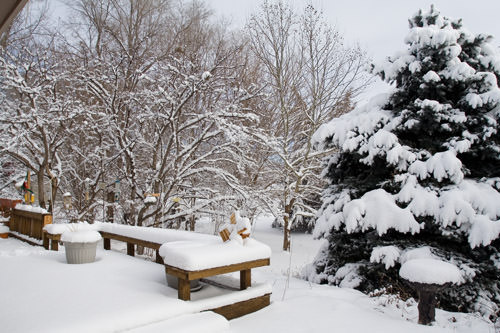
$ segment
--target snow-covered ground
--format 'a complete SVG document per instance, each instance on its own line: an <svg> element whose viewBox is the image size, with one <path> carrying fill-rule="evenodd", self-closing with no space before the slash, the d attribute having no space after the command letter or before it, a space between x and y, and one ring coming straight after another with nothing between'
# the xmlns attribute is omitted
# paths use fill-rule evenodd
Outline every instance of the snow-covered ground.
<svg viewBox="0 0 500 333"><path fill-rule="evenodd" d="M271 218L260 218L256 225L252 236L272 247L271 266L253 270L254 292L259 292L259 282L271 283L273 291L270 306L255 313L227 322L223 317L210 313L196 313L212 304L204 298L216 292L212 286L205 286L200 292L192 293L193 301L185 302L178 300L176 291L166 286L163 266L138 258L132 258L116 251L98 251L96 263L80 265L69 265L65 263L64 252L49 252L40 247L33 247L14 239L0 239L0 320L2 332L159 332L168 330L174 332L314 332L332 331L341 332L495 332L494 326L476 315L451 313L437 310L437 323L433 326L423 326L416 324L418 315L415 301L404 302L388 296L370 297L354 290L312 284L296 278L305 264L310 263L321 243L308 235L292 234L292 254L281 252L282 236L281 231L270 228Z"/></svg>

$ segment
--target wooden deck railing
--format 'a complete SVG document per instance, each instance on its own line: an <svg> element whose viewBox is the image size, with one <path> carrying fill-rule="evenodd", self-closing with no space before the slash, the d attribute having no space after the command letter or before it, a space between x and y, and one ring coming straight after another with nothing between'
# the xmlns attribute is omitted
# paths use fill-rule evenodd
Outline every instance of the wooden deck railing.
<svg viewBox="0 0 500 333"><path fill-rule="evenodd" d="M52 215L32 212L17 209L13 209L10 221L10 230L18 233L24 235L28 236L35 239L42 240L43 238L43 227L48 224L52 223Z"/></svg>
<svg viewBox="0 0 500 333"><path fill-rule="evenodd" d="M0 198L0 216L9 217L11 216L11 213L14 208L16 205L17 204L23 202L20 200L15 200Z"/></svg>

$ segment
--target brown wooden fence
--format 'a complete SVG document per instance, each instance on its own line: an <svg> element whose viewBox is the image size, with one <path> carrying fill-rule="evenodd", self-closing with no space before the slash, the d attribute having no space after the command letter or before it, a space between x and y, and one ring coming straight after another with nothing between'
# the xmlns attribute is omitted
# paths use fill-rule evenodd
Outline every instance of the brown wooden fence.
<svg viewBox="0 0 500 333"><path fill-rule="evenodd" d="M10 221L10 230L39 240L43 240L43 227L48 224L52 224L52 215L32 212L22 210L14 209L11 216Z"/></svg>

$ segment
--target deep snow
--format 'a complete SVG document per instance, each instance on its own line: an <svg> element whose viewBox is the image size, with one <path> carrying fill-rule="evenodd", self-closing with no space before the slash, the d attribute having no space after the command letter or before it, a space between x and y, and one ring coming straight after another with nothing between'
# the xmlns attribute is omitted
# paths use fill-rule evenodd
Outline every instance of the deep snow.
<svg viewBox="0 0 500 333"><path fill-rule="evenodd" d="M0 239L0 285L2 289L0 300L0 321L4 332L121 332L156 332L184 328L186 332L194 331L211 332L315 332L331 331L334 327L336 332L491 332L495 332L494 327L477 315L449 313L438 309L436 314L437 322L433 327L416 325L418 315L415 301L403 302L394 297L383 295L371 298L355 290L313 284L296 278L305 264L311 262L322 242L313 240L311 235L292 234L292 254L281 251L282 235L280 231L270 227L272 219L260 218L256 224L252 235L272 248L271 266L253 270L254 293L264 292L266 287L257 283L267 282L272 285L272 302L270 306L257 312L229 322L217 315L196 313L212 301L203 298L218 292L213 286L206 286L199 292L192 294L193 302L177 301L177 292L166 285L163 267L150 261L130 257L116 251L98 250L97 261L91 264L77 265L66 265L63 252L49 252L40 247L33 247L14 239Z"/></svg>

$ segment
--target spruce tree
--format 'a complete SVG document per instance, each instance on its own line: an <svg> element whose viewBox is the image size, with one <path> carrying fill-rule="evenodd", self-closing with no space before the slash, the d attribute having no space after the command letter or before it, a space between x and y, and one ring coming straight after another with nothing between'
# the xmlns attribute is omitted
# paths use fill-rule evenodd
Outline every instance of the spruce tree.
<svg viewBox="0 0 500 333"><path fill-rule="evenodd" d="M433 7L427 12L419 11L409 21L410 30L405 40L406 49L371 70L396 88L390 93L378 96L363 106L322 126L315 134L316 146L338 149L328 160L323 175L330 182L323 194L323 201L314 235L329 239L316 258L311 277L318 282L354 287L366 292L382 289L402 293L409 291L398 274L400 265L408 259L425 256L438 257L459 267L466 282L457 288L449 288L439 295L439 306L452 311L478 311L492 318L498 317L500 301L500 192L500 90L498 84L500 76L500 55L490 36L473 34L463 28L461 20L451 20L443 16Z"/></svg>

